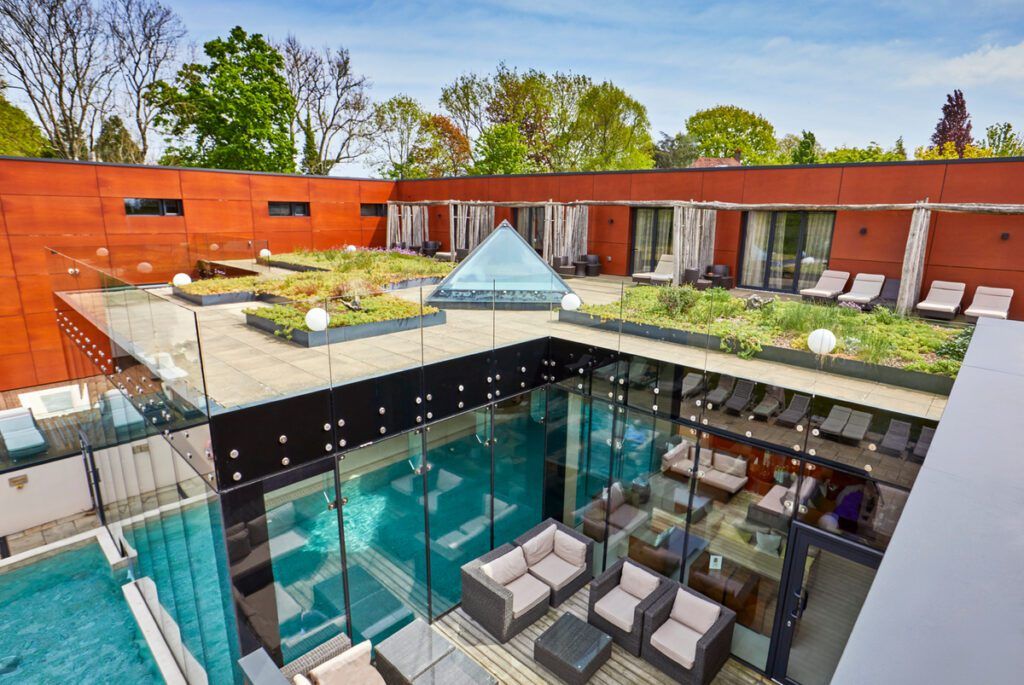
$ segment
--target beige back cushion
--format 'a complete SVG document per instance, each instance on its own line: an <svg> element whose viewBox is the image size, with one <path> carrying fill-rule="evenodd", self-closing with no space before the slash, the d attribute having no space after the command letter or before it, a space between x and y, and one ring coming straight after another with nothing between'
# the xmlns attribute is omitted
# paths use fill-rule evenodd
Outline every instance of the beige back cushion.
<svg viewBox="0 0 1024 685"><path fill-rule="evenodd" d="M979 308L997 311L1003 311L1008 309L1014 292L1012 289L996 288L983 286L979 286L976 290L972 304L972 308Z"/></svg>
<svg viewBox="0 0 1024 685"><path fill-rule="evenodd" d="M527 563L521 546L516 548L492 561L480 566L483 573L500 585L506 585L527 573Z"/></svg>
<svg viewBox="0 0 1024 685"><path fill-rule="evenodd" d="M961 301L965 290L965 284L961 283L941 281L936 280L932 282L928 295L926 299L943 303L958 305Z"/></svg>
<svg viewBox="0 0 1024 685"><path fill-rule="evenodd" d="M678 589L670 616L675 620L689 627L702 635L710 629L720 616L721 609L719 605L696 596L682 589Z"/></svg>
<svg viewBox="0 0 1024 685"><path fill-rule="evenodd" d="M561 530L556 530L554 537L554 552L558 557L571 564L578 567L583 567L586 563L586 544L574 538Z"/></svg>
<svg viewBox="0 0 1024 685"><path fill-rule="evenodd" d="M310 677L315 685L324 685L332 683L347 682L347 673L356 665L362 663L369 664L371 656L371 642L367 640L346 650L337 656L310 671Z"/></svg>
<svg viewBox="0 0 1024 685"><path fill-rule="evenodd" d="M627 561L623 566L619 585L624 591L637 598L642 600L654 592L658 585L659 581L658 577Z"/></svg>
<svg viewBox="0 0 1024 685"><path fill-rule="evenodd" d="M819 288L833 290L841 290L845 285L849 277L849 273L840 271L830 270L825 270L819 279L818 284L814 287Z"/></svg>
<svg viewBox="0 0 1024 685"><path fill-rule="evenodd" d="M715 453L713 462L716 469L725 473L739 477L745 477L747 473L747 463L743 458L721 453Z"/></svg>
<svg viewBox="0 0 1024 685"><path fill-rule="evenodd" d="M522 548L526 561L527 565L532 566L538 563L554 549L554 542L556 527L552 524L522 544Z"/></svg>
<svg viewBox="0 0 1024 685"><path fill-rule="evenodd" d="M672 255L668 254L662 254L656 266L654 273L659 274L671 275L673 273L674 259Z"/></svg>
<svg viewBox="0 0 1024 685"><path fill-rule="evenodd" d="M880 291L882 285L885 279L884 275L878 274L869 274L861 273L856 276L850 292L861 294L872 294Z"/></svg>
<svg viewBox="0 0 1024 685"><path fill-rule="evenodd" d="M609 507L609 513L614 511L625 502L625 496L620 482L614 482L611 487L611 499ZM607 498L607 487L602 492L602 499Z"/></svg>

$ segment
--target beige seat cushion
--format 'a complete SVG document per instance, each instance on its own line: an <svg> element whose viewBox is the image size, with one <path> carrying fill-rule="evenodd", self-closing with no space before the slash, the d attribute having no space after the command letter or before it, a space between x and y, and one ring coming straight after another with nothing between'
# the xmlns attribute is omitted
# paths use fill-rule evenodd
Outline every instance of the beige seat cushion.
<svg viewBox="0 0 1024 685"><path fill-rule="evenodd" d="M972 317L985 317L1001 319L1006 319L1008 316L1008 312L1001 310L992 310L973 306L964 311L964 315Z"/></svg>
<svg viewBox="0 0 1024 685"><path fill-rule="evenodd" d="M515 547L513 550L481 566L481 571L498 584L505 586L526 574L527 570L527 563L521 547Z"/></svg>
<svg viewBox="0 0 1024 685"><path fill-rule="evenodd" d="M619 585L622 589L640 600L644 599L657 589L659 582L659 578L652 573L628 561L623 564Z"/></svg>
<svg viewBox="0 0 1024 685"><path fill-rule="evenodd" d="M550 592L548 585L532 575L527 573L504 586L512 592L513 598L512 606L514 618L518 618L539 604L549 602Z"/></svg>
<svg viewBox="0 0 1024 685"><path fill-rule="evenodd" d="M675 473L686 476L690 476L694 466L694 462L690 459L684 458L676 460L669 468L669 470Z"/></svg>
<svg viewBox="0 0 1024 685"><path fill-rule="evenodd" d="M689 627L673 619L671 617L651 635L651 644L654 648L686 668L690 670L693 666L696 654L696 648L701 635Z"/></svg>
<svg viewBox="0 0 1024 685"><path fill-rule="evenodd" d="M584 571L583 565L574 565L561 558L557 553L551 553L536 564L530 565L529 572L543 581L553 589L558 590L565 586Z"/></svg>
<svg viewBox="0 0 1024 685"><path fill-rule="evenodd" d="M293 685L312 685L311 681L302 674L296 674L292 679Z"/></svg>
<svg viewBox="0 0 1024 685"><path fill-rule="evenodd" d="M717 604L696 596L682 589L678 589L671 613L671 617L701 635L706 634L718 619L721 613L721 607Z"/></svg>
<svg viewBox="0 0 1024 685"><path fill-rule="evenodd" d="M941 303L932 301L923 301L918 304L917 308L922 310L952 313L956 311L958 305Z"/></svg>
<svg viewBox="0 0 1024 685"><path fill-rule="evenodd" d="M583 542L574 538L561 530L557 530L554 537L554 553L563 560L576 567L583 568L586 564L586 559L587 545Z"/></svg>
<svg viewBox="0 0 1024 685"><path fill-rule="evenodd" d="M310 671L310 679L314 685L376 685L384 683L383 679L370 663L371 653L371 645L370 641L364 641Z"/></svg>
<svg viewBox="0 0 1024 685"><path fill-rule="evenodd" d="M723 453L715 453L713 463L715 469L730 475L741 477L747 476L747 462L743 458L730 455Z"/></svg>
<svg viewBox="0 0 1024 685"><path fill-rule="evenodd" d="M833 297L842 290L830 290L815 288L800 289L800 294L803 296L827 298Z"/></svg>
<svg viewBox="0 0 1024 685"><path fill-rule="evenodd" d="M788 493L787 487L780 485L775 485L769 491L756 505L760 508L778 514L785 514L785 509L783 503L783 499Z"/></svg>
<svg viewBox="0 0 1024 685"><path fill-rule="evenodd" d="M554 539L556 528L553 523L536 535L524 542L521 546L528 566L532 566L548 555L553 551L554 543Z"/></svg>
<svg viewBox="0 0 1024 685"><path fill-rule="evenodd" d="M610 623L628 633L632 630L635 610L640 601L637 597L625 591L619 586L613 588L603 597L594 604L594 611Z"/></svg>
<svg viewBox="0 0 1024 685"><path fill-rule="evenodd" d="M613 527L622 530L631 531L648 519L648 514L630 505L623 505L614 511L608 518L609 524Z"/></svg>
<svg viewBox="0 0 1024 685"><path fill-rule="evenodd" d="M666 451L662 456L662 465L666 468L683 456L688 452L689 444L685 442L681 442L680 444L674 446Z"/></svg>
<svg viewBox="0 0 1024 685"><path fill-rule="evenodd" d="M745 476L741 477L733 475L717 470L712 470L707 472L701 482L733 494L741 490L748 480Z"/></svg>

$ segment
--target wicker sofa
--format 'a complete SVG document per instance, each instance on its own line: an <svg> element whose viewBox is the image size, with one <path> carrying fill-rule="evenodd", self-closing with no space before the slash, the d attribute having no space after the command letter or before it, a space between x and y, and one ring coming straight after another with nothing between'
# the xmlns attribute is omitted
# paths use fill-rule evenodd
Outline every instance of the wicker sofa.
<svg viewBox="0 0 1024 685"><path fill-rule="evenodd" d="M591 581L593 576L594 541L560 522L550 518L515 539L515 544L523 548L527 560L528 572L549 586L551 591L550 604L557 607Z"/></svg>
<svg viewBox="0 0 1024 685"><path fill-rule="evenodd" d="M659 597L676 585L674 582L628 559L620 559L591 583L588 604L588 622L612 637L614 641L635 656L640 656L643 637L643 616Z"/></svg>
<svg viewBox="0 0 1024 685"><path fill-rule="evenodd" d="M598 543L606 543L609 547L615 547L628 538L629 534L648 521L651 514L627 501L626 492L621 482L614 482L611 486L611 494L609 499L606 489L596 498L587 504L583 511L583 533Z"/></svg>
<svg viewBox="0 0 1024 685"><path fill-rule="evenodd" d="M340 635L281 669L281 674L295 685L346 685L356 683L364 685L384 685L385 680L371 663L372 646L368 640L352 647L347 637Z"/></svg>
<svg viewBox="0 0 1024 685"><path fill-rule="evenodd" d="M644 660L652 664L678 682L693 685L706 685L711 682L729 658L736 617L735 612L686 587L677 584L674 589L662 593L645 612L641 653Z"/></svg>
<svg viewBox="0 0 1024 685"><path fill-rule="evenodd" d="M462 610L503 644L543 616L550 607L551 594L549 586L528 572L528 567L525 556L521 547L507 543L462 566L461 571L462 597Z"/></svg>

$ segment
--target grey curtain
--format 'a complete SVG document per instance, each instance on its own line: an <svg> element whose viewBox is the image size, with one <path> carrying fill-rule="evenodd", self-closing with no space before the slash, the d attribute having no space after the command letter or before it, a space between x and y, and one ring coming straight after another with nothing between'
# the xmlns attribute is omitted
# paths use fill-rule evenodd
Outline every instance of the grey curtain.
<svg viewBox="0 0 1024 685"><path fill-rule="evenodd" d="M763 211L752 211L747 213L742 270L740 281L741 285L756 288L763 288L768 255L771 220L771 213Z"/></svg>
<svg viewBox="0 0 1024 685"><path fill-rule="evenodd" d="M808 212L804 249L801 256L800 275L797 289L809 288L816 284L822 272L828 268L834 220L834 214L827 212Z"/></svg>

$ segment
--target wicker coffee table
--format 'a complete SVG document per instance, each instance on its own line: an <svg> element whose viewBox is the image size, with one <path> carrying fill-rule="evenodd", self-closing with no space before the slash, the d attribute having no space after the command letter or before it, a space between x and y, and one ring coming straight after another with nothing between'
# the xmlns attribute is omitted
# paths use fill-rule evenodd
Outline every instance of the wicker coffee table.
<svg viewBox="0 0 1024 685"><path fill-rule="evenodd" d="M576 685L585 684L610 657L612 649L612 641L611 637L572 614L566 612L534 642L534 659L566 682Z"/></svg>

